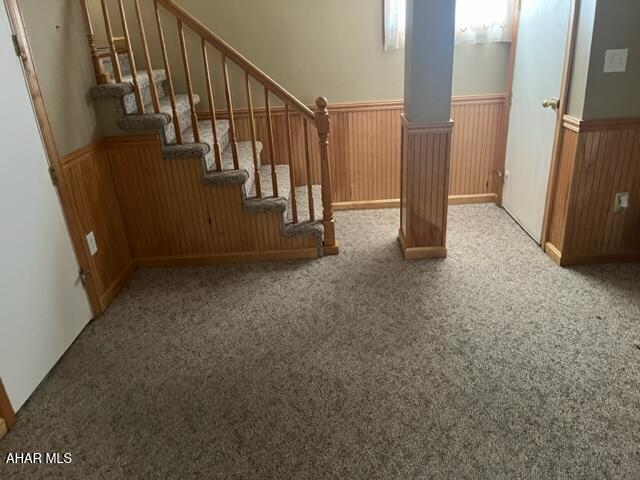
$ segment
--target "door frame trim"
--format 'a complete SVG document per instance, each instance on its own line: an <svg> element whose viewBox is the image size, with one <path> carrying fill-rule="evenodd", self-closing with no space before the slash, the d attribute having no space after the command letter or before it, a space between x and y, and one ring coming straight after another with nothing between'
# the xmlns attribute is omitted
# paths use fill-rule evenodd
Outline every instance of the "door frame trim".
<svg viewBox="0 0 640 480"><path fill-rule="evenodd" d="M15 423L16 419L15 413L9 399L1 379L0 380L0 416L5 422L8 429L11 429Z"/></svg>
<svg viewBox="0 0 640 480"><path fill-rule="evenodd" d="M562 133L563 127L564 117L567 111L569 93L572 76L572 70L575 51L575 45L578 27L578 23L577 18L579 13L578 0L571 0L570 11L570 19L569 30L565 50L565 61L563 69L563 75L560 96L560 105L557 111L557 117L552 155L547 186L546 198L542 230L540 238L540 246L543 251L548 240L550 227L552 210L554 206L554 199L558 173L558 168L562 146L563 137Z"/></svg>
<svg viewBox="0 0 640 480"><path fill-rule="evenodd" d="M70 187L63 173L60 157L55 142L53 132L48 117L44 100L37 76L35 65L31 51L22 14L17 0L4 0L10 27L17 40L21 50L20 59L25 80L40 133L49 167L52 168L57 178L57 193L78 265L87 274L87 282L84 289L88 299L94 319L101 311L99 299L95 287L89 266L90 255L79 224L77 218Z"/></svg>
<svg viewBox="0 0 640 480"><path fill-rule="evenodd" d="M502 176L499 180L498 184L497 199L497 206L502 207L504 180L504 174L506 166L506 158L511 107L513 91L513 83L515 64L515 58L517 50L517 43L520 20L520 13L522 4L522 0L515 0L514 9L514 14L511 43L509 53L509 57L507 70L506 91L506 100L502 123L502 133L503 137L500 167L499 167L502 172Z"/></svg>

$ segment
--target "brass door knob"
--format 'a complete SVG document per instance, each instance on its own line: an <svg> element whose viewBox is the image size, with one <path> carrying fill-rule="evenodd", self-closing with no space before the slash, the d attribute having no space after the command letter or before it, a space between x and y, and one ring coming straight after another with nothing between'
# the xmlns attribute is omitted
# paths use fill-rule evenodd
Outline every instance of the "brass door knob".
<svg viewBox="0 0 640 480"><path fill-rule="evenodd" d="M551 108L556 111L559 109L560 100L556 97L552 97L551 99L547 99L543 101L542 106L545 108Z"/></svg>

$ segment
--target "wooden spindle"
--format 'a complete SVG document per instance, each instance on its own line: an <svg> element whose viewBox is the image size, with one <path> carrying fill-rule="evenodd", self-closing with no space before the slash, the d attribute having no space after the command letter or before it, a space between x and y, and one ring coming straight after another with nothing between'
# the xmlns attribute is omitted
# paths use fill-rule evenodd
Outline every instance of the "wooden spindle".
<svg viewBox="0 0 640 480"><path fill-rule="evenodd" d="M160 113L160 107L157 88L154 80L152 67L146 35L144 24L140 9L139 0L134 0L137 22L140 34L148 76L152 101L155 113Z"/></svg>
<svg viewBox="0 0 640 480"><path fill-rule="evenodd" d="M178 18L177 24L180 43L185 74L185 78L191 114L192 127L194 136L195 143L200 143L200 134L197 115L195 105L194 95L190 72L184 32L182 21Z"/></svg>
<svg viewBox="0 0 640 480"><path fill-rule="evenodd" d="M278 197L278 189L276 167L274 141L273 126L269 93L268 87L265 86L264 90L265 96L265 103L266 115L268 130L268 140L272 179L273 197Z"/></svg>
<svg viewBox="0 0 640 480"><path fill-rule="evenodd" d="M230 88L228 68L226 55L222 54L222 64L224 83L229 125L229 139L232 153L234 169L239 170L239 162L236 138L235 125L235 118L233 108L232 97Z"/></svg>
<svg viewBox="0 0 640 480"><path fill-rule="evenodd" d="M308 198L309 218L311 222L315 222L315 210L313 194L313 182L311 166L310 151L309 147L308 130L308 120L305 118L303 118L303 129L305 153L305 162L306 178Z"/></svg>
<svg viewBox="0 0 640 480"><path fill-rule="evenodd" d="M124 38L128 56L134 88L134 93L136 101L137 111L138 114L144 114L144 108L141 91L137 78L137 71L129 33L125 10L123 3L123 0L118 0L119 9L122 25Z"/></svg>
<svg viewBox="0 0 640 480"><path fill-rule="evenodd" d="M297 200L296 195L295 171L293 157L293 151L292 132L289 105L285 103L285 110L287 133L287 147L289 168L290 180L291 194L292 216L293 223L298 223Z"/></svg>
<svg viewBox="0 0 640 480"><path fill-rule="evenodd" d="M87 34L87 39L90 50L93 65L97 83L100 84L108 83L109 78L104 70L97 51L95 40L95 35L88 7L88 3L87 0L80 0L81 7L83 14L84 21Z"/></svg>
<svg viewBox="0 0 640 480"><path fill-rule="evenodd" d="M203 38L201 43L206 81L207 92L213 136L214 144L214 153L216 169L218 171L222 171L221 154L217 130L217 122L212 83L206 46L206 42Z"/></svg>
<svg viewBox="0 0 640 480"><path fill-rule="evenodd" d="M182 136L180 123L177 111L177 107L171 71L167 53L164 35L160 15L159 8L157 0L154 0L156 19L161 48L165 70L167 87L168 92L172 109L173 122L177 144L182 144Z"/></svg>
<svg viewBox="0 0 640 480"><path fill-rule="evenodd" d="M329 147L330 120L326 98L320 97L316 101L317 110L315 116L315 121L319 139L321 168L321 181L323 212L324 240L324 250L325 254L338 254L338 247L335 240L335 225L332 202L332 189L328 145Z"/></svg>
<svg viewBox="0 0 640 480"><path fill-rule="evenodd" d="M258 199L262 197L260 177L259 167L260 167L257 149L256 136L256 130L252 98L249 73L246 71L245 77L247 101L249 115L252 150L254 165L255 177L256 193Z"/></svg>
<svg viewBox="0 0 640 480"><path fill-rule="evenodd" d="M109 44L109 48L111 53L112 65L114 72L115 80L118 84L122 82L122 76L120 64L117 49L115 45L112 28L109 11L106 0L101 0L101 5L104 19L107 38Z"/></svg>

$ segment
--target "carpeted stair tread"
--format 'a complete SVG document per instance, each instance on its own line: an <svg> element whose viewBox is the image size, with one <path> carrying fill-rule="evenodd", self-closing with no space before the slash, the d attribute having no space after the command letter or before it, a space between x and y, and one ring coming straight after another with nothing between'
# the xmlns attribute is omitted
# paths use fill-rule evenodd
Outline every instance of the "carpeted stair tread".
<svg viewBox="0 0 640 480"><path fill-rule="evenodd" d="M306 222L310 221L309 197L307 186L298 186L295 190L297 209L298 222ZM314 221L321 220L323 215L322 196L321 185L313 185L312 189L314 216ZM290 224L293 220L292 198L291 196L287 213L286 222Z"/></svg>
<svg viewBox="0 0 640 480"><path fill-rule="evenodd" d="M121 129L160 129L172 123L173 111L169 97L166 96L159 99L160 112L155 114L153 104L145 105L145 114L128 114L123 116L118 123ZM188 95L176 95L176 109L179 119L181 129L189 129L191 124L190 117L190 107ZM175 142L175 128L170 128L165 131L165 143L170 144ZM196 104L200 101L198 95L194 95L194 100Z"/></svg>
<svg viewBox="0 0 640 480"><path fill-rule="evenodd" d="M129 58L127 53L119 53L118 56L121 74L123 75L130 74L131 71L129 63ZM103 57L100 61L106 73L114 80L115 76L111 56L107 57Z"/></svg>
<svg viewBox="0 0 640 480"><path fill-rule="evenodd" d="M200 120L198 124L200 136L200 141L208 143L211 147L211 151L213 154L214 137L213 135L212 124L210 120ZM220 149L223 153L226 150L229 143L228 139L229 123L227 120L217 120L216 127ZM185 143L195 142L193 128L191 127L183 130L182 138ZM233 168L233 162L231 158L230 166L226 166L222 161L223 169L228 169Z"/></svg>
<svg viewBox="0 0 640 480"><path fill-rule="evenodd" d="M283 213L286 211L290 192L289 169L288 165L276 165L276 176L278 191L278 195L276 198L274 195L270 165L262 165L259 169L261 192L261 198L257 198L257 189L255 183L248 194L247 207L250 211L258 212L261 211L278 211Z"/></svg>
<svg viewBox="0 0 640 480"><path fill-rule="evenodd" d="M229 145L221 155L222 171L216 171L212 151L207 156L207 166L208 170L205 174L204 179L206 183L213 184L240 184L244 186L245 195L252 188L255 176L252 151L251 142L237 142L239 170L234 169L232 151ZM256 146L258 150L259 155L262 150L262 144L258 142Z"/></svg>
<svg viewBox="0 0 640 480"><path fill-rule="evenodd" d="M255 184L251 190L247 202L247 209L251 211L278 211L283 213L284 221L284 232L286 236L309 235L320 237L323 233L323 228L320 220L322 216L321 203L321 190L315 185L313 189L314 197L314 208L316 208L315 222L309 222L307 187L296 187L298 214L298 222L293 224L291 188L289 169L289 165L276 165L276 176L278 191L278 197L274 197L270 165L264 165L259 168L261 191L261 198L256 198L257 192Z"/></svg>
<svg viewBox="0 0 640 480"><path fill-rule="evenodd" d="M122 82L105 83L97 85L91 87L90 91L93 98L118 98L126 95L133 94L134 90L133 79L132 75L122 75ZM136 77L141 90L149 87L149 79L146 73L138 73ZM160 84L166 80L166 74L165 70L153 70L153 75L154 81L157 85Z"/></svg>
<svg viewBox="0 0 640 480"><path fill-rule="evenodd" d="M285 235L289 236L302 235L313 235L319 237L323 236L323 231L322 218L323 214L322 207L322 198L321 185L312 185L312 191L314 214L314 221L310 221L309 199L307 186L299 186L295 188L297 210L298 222L293 224L293 206L292 197L290 196L285 217Z"/></svg>

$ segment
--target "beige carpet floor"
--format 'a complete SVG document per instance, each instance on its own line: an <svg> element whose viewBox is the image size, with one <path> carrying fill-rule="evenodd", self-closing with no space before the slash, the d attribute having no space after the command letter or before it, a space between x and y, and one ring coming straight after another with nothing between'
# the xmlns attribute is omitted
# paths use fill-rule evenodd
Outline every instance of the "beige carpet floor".
<svg viewBox="0 0 640 480"><path fill-rule="evenodd" d="M312 479L640 479L640 264L608 265L563 269L555 266L506 214L494 206L451 207L447 260L403 262L396 242L398 210L339 213L337 227L342 255L315 261L140 271L104 316L91 323L19 413L17 427L0 444L2 459L9 451L71 452L72 465L0 465L1 479Z"/></svg>

